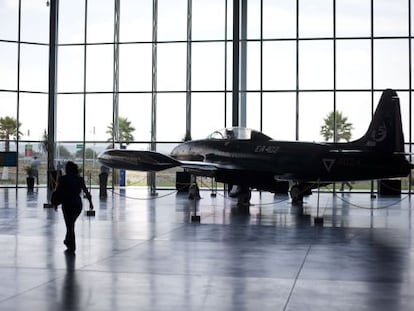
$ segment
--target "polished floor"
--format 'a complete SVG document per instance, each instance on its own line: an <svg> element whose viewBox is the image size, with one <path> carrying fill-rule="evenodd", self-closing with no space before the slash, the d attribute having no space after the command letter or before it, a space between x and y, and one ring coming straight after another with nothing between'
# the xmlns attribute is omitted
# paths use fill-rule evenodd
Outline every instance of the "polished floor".
<svg viewBox="0 0 414 311"><path fill-rule="evenodd" d="M240 211L234 202L220 192L212 198L209 191L201 191L201 200L195 201L169 190L159 191L156 197L150 197L144 188L130 188L109 192L107 200L99 200L97 190L92 191L96 214L93 218L82 214L76 225L77 247L76 256L65 253L63 242L65 231L62 211L42 207L47 201L46 189L41 188L27 194L26 189L0 189L0 310L216 310L414 310L414 252L411 199L407 196L371 199L369 194L320 194L318 212L317 194L307 197L302 207L292 206L288 197L253 193L249 214ZM200 223L190 222L195 209L201 217ZM316 215L323 216L323 225L315 225L314 220Z"/></svg>

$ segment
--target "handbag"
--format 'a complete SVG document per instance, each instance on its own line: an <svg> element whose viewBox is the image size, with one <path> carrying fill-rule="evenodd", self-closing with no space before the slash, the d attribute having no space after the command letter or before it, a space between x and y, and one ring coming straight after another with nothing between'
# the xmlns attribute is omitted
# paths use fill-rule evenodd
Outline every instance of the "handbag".
<svg viewBox="0 0 414 311"><path fill-rule="evenodd" d="M52 206L53 205L57 206L63 203L63 199L62 192L61 192L58 187L56 190L52 192L51 199Z"/></svg>

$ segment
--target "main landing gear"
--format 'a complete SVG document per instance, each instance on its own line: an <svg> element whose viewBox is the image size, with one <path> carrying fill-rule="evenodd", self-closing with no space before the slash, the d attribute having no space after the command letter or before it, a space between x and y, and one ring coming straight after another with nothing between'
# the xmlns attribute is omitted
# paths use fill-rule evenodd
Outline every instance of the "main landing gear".
<svg viewBox="0 0 414 311"><path fill-rule="evenodd" d="M303 200L304 196L311 195L312 193L312 185L310 184L303 183L301 184L296 184L292 186L290 190L290 194L292 201L293 204L299 204L303 203Z"/></svg>

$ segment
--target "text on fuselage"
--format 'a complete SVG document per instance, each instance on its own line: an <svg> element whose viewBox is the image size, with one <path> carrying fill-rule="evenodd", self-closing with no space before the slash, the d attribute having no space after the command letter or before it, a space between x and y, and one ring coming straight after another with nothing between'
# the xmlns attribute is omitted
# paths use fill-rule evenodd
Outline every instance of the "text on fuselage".
<svg viewBox="0 0 414 311"><path fill-rule="evenodd" d="M259 145L255 148L254 152L257 153L264 153L275 154L279 152L280 148L279 146L260 145Z"/></svg>

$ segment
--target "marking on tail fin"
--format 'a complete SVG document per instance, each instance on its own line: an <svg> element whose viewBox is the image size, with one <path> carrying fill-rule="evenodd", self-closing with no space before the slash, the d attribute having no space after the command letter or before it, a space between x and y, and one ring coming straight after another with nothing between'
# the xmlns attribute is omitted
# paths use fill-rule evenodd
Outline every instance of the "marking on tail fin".
<svg viewBox="0 0 414 311"><path fill-rule="evenodd" d="M371 147L376 146L376 144L385 140L387 136L387 128L384 122L381 123L377 128L373 129L373 130L370 136L371 136L371 139L367 141L366 145Z"/></svg>

